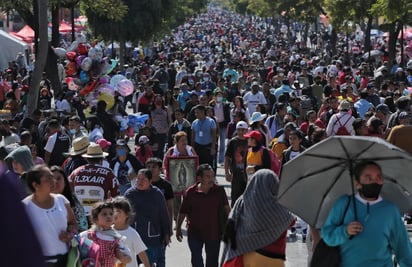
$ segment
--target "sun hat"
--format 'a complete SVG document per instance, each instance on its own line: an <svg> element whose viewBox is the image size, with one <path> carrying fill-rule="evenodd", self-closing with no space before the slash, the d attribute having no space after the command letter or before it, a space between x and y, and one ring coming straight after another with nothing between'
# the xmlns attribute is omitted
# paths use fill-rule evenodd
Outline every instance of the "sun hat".
<svg viewBox="0 0 412 267"><path fill-rule="evenodd" d="M109 155L105 151L104 153L101 147L97 144L93 142L92 141L87 149L87 153L82 155L85 158L103 158Z"/></svg>
<svg viewBox="0 0 412 267"><path fill-rule="evenodd" d="M80 136L82 137L78 137L73 140L73 143L68 154L71 156L74 156L83 154L87 152L87 149L90 144L89 140L87 136Z"/></svg>
<svg viewBox="0 0 412 267"><path fill-rule="evenodd" d="M267 116L267 114L263 114L260 112L253 112L252 115L249 120L249 124L253 124L255 122L260 121L266 118Z"/></svg>
<svg viewBox="0 0 412 267"><path fill-rule="evenodd" d="M252 138L260 142L264 141L263 140L263 137L261 133L259 131L255 130L254 130L250 132L243 136L246 138Z"/></svg>
<svg viewBox="0 0 412 267"><path fill-rule="evenodd" d="M340 104L339 105L338 109L341 110L350 110L350 103L346 100L342 100Z"/></svg>

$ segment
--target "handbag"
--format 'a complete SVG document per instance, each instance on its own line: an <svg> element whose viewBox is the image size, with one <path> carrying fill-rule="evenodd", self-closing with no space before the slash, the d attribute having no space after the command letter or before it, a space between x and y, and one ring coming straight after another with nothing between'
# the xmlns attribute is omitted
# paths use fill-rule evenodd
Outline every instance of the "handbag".
<svg viewBox="0 0 412 267"><path fill-rule="evenodd" d="M81 261L80 258L80 252L78 246L79 245L76 239L74 238L73 238L70 243L70 247L67 260L67 267L82 267Z"/></svg>
<svg viewBox="0 0 412 267"><path fill-rule="evenodd" d="M310 267L340 267L341 259L340 251L340 247L338 246L331 246L327 245L325 241L322 238L317 245L314 251L311 262ZM348 200L345 209L344 214L341 220L340 225L342 225L347 211L349 206L351 197L349 195Z"/></svg>

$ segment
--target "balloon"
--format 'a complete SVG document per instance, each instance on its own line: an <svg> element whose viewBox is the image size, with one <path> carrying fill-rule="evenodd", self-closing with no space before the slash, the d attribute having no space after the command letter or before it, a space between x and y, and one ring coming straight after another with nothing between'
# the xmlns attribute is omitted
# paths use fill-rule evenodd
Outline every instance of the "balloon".
<svg viewBox="0 0 412 267"><path fill-rule="evenodd" d="M67 52L66 55L67 59L71 60L69 61L74 61L77 55L77 53L75 52L69 51L71 52Z"/></svg>
<svg viewBox="0 0 412 267"><path fill-rule="evenodd" d="M86 41L86 36L82 33L76 33L75 37L77 42L81 43L85 43Z"/></svg>
<svg viewBox="0 0 412 267"><path fill-rule="evenodd" d="M78 53L82 55L87 55L88 53L89 48L88 44L83 43L79 43L77 49L78 49Z"/></svg>
<svg viewBox="0 0 412 267"><path fill-rule="evenodd" d="M80 71L79 77L81 82L84 84L88 82L89 81L89 77L87 73L87 71L86 73L83 69L82 71Z"/></svg>
<svg viewBox="0 0 412 267"><path fill-rule="evenodd" d="M64 48L58 47L57 48L53 48L54 52L57 56L61 58L65 57L67 52Z"/></svg>
<svg viewBox="0 0 412 267"><path fill-rule="evenodd" d="M76 64L73 60L72 62L70 62L66 65L65 70L66 68L66 75L69 76L73 76L77 75L77 71Z"/></svg>
<svg viewBox="0 0 412 267"><path fill-rule="evenodd" d="M123 75L119 74L116 75L115 75L111 78L110 82L110 86L111 85L115 88L117 88L118 83L122 80L127 78Z"/></svg>
<svg viewBox="0 0 412 267"><path fill-rule="evenodd" d="M105 93L100 93L98 97L98 101L102 100L106 102L107 106L106 105L106 110L108 110L112 108L114 106L115 100L113 96L109 94Z"/></svg>
<svg viewBox="0 0 412 267"><path fill-rule="evenodd" d="M81 90L80 91L80 95L85 96L87 95L97 86L98 80L93 81L92 83L85 87Z"/></svg>
<svg viewBox="0 0 412 267"><path fill-rule="evenodd" d="M81 64L85 57L84 55L80 55L75 58L75 59L77 67L80 68Z"/></svg>
<svg viewBox="0 0 412 267"><path fill-rule="evenodd" d="M92 59L88 57L85 57L82 61L80 65L81 69L87 72L88 71L91 69L92 65Z"/></svg>
<svg viewBox="0 0 412 267"><path fill-rule="evenodd" d="M111 84L101 84L101 85L97 87L95 91L99 92L100 93L105 93L109 94L113 96L115 96L115 88L110 85Z"/></svg>
<svg viewBox="0 0 412 267"><path fill-rule="evenodd" d="M93 107L97 105L99 93L95 90L88 94L86 98L85 98L88 103L90 107Z"/></svg>
<svg viewBox="0 0 412 267"><path fill-rule="evenodd" d="M132 82L131 81L127 79L122 79L117 85L117 89L120 95L123 96L128 96L132 94L134 90L134 86Z"/></svg>
<svg viewBox="0 0 412 267"><path fill-rule="evenodd" d="M68 89L73 91L77 91L77 90L79 87L75 82L73 78L72 77L68 77L65 79L67 86L68 84Z"/></svg>
<svg viewBox="0 0 412 267"><path fill-rule="evenodd" d="M89 57L94 60L101 60L103 56L103 52L101 48L98 46L91 48L88 53L88 57Z"/></svg>
<svg viewBox="0 0 412 267"><path fill-rule="evenodd" d="M108 74L114 70L117 65L118 62L116 60L112 59L111 60L110 66L107 72L105 73Z"/></svg>
<svg viewBox="0 0 412 267"><path fill-rule="evenodd" d="M73 41L69 47L67 49L68 52L73 52L77 50L78 45L78 41Z"/></svg>
<svg viewBox="0 0 412 267"><path fill-rule="evenodd" d="M86 118L90 117L91 113L91 107L90 106L88 107L84 110L84 114Z"/></svg>
<svg viewBox="0 0 412 267"><path fill-rule="evenodd" d="M109 83L110 79L110 76L108 75L104 75L100 77L99 81L101 84L105 84Z"/></svg>

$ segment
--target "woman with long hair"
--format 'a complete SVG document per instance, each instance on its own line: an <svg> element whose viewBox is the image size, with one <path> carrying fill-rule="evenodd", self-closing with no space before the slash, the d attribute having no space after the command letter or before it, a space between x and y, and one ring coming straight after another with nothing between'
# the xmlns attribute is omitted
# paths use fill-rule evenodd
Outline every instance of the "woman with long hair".
<svg viewBox="0 0 412 267"><path fill-rule="evenodd" d="M246 118L246 122L248 122L250 117L249 111L247 107L248 106L245 106L243 99L244 98L240 96L236 96L234 99L234 107L231 111L231 121L233 121L233 118L236 112L239 111L243 112L245 114Z"/></svg>
<svg viewBox="0 0 412 267"><path fill-rule="evenodd" d="M85 211L83 207L79 201L76 196L72 191L67 175L61 167L55 165L50 168L51 173L52 172L56 182L52 193L56 194L60 194L66 197L69 202L71 207L73 210L75 216L79 231L84 231L89 228L87 219Z"/></svg>

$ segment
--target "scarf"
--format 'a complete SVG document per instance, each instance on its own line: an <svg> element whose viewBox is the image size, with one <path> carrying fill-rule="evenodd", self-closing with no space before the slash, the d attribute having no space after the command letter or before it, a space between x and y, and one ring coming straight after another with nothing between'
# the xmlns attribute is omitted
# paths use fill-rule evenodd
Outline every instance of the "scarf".
<svg viewBox="0 0 412 267"><path fill-rule="evenodd" d="M277 195L279 183L278 178L273 171L266 169L258 170L248 185L244 193L236 202L229 216L229 221L226 233L227 237L224 237L225 245L224 253L226 252L226 261L243 254L260 249L276 241L289 226L293 222L293 217L287 209L277 203Z"/></svg>

